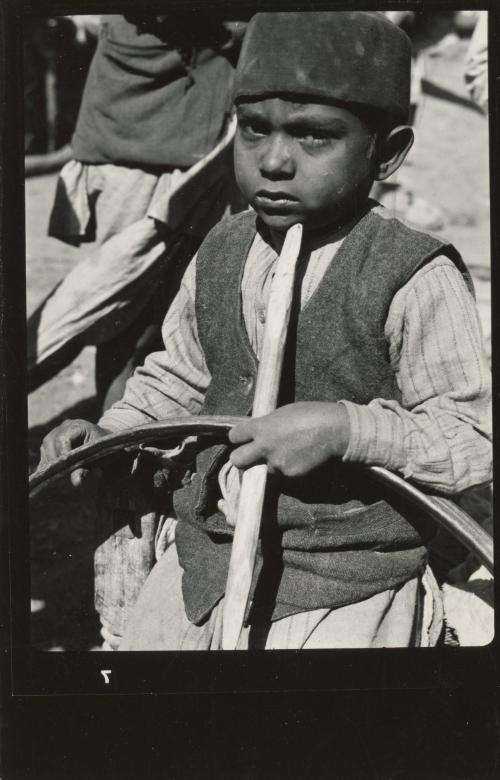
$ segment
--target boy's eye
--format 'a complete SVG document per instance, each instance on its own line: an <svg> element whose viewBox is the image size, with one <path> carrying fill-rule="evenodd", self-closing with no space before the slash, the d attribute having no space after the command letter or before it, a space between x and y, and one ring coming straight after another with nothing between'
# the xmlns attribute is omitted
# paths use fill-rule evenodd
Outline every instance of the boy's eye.
<svg viewBox="0 0 500 780"><path fill-rule="evenodd" d="M329 131L316 129L297 129L294 133L295 138L301 142L304 146L319 147L332 143L338 136Z"/></svg>
<svg viewBox="0 0 500 780"><path fill-rule="evenodd" d="M336 140L342 137L342 132L328 128L317 128L309 126L294 125L287 128L283 131L288 137L295 140L305 148L313 150L321 148L331 144ZM250 142L257 141L268 136L273 132L268 122L259 118L250 118L242 117L238 119L238 125L242 138Z"/></svg>
<svg viewBox="0 0 500 780"><path fill-rule="evenodd" d="M262 137L268 134L269 130L265 123L257 120L239 120L238 124L241 131L244 137L249 139Z"/></svg>

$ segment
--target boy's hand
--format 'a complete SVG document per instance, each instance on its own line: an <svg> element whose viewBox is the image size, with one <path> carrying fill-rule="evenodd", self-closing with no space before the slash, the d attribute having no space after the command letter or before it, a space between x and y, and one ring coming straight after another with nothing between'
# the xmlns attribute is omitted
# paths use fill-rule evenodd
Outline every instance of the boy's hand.
<svg viewBox="0 0 500 780"><path fill-rule="evenodd" d="M266 462L271 473L280 473L287 477L297 477L305 475L333 457L341 457L346 451L349 438L349 424L347 412L342 404L318 402L299 402L282 407L263 417L249 419L237 424L229 433L229 439L232 443L242 445L233 451L230 458L233 465L239 468L248 468L258 463Z"/></svg>
<svg viewBox="0 0 500 780"><path fill-rule="evenodd" d="M97 440L108 434L107 430L84 420L67 420L50 432L42 441L40 465L43 467L60 456L80 446ZM80 486L88 473L87 469L80 468L71 473L71 482L76 487Z"/></svg>

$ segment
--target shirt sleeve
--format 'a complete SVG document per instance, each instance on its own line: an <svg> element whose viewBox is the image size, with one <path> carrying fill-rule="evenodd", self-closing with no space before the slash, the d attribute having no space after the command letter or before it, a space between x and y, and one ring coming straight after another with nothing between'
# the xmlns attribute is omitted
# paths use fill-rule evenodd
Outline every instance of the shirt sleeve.
<svg viewBox="0 0 500 780"><path fill-rule="evenodd" d="M184 275L179 291L166 316L162 327L163 351L150 354L127 382L123 398L104 413L99 423L103 428L115 432L134 426L178 415L199 413L210 381L210 375L198 337L195 307L196 279L196 256L189 265Z"/></svg>
<svg viewBox="0 0 500 780"><path fill-rule="evenodd" d="M491 417L491 377L484 352L479 317L472 297L458 269L446 257L438 257L417 272L393 299L385 326L390 358L402 396L401 403L377 398L364 407L343 400L349 416L351 434L344 460L382 466L401 473L430 489L445 494L454 494L492 479Z"/></svg>

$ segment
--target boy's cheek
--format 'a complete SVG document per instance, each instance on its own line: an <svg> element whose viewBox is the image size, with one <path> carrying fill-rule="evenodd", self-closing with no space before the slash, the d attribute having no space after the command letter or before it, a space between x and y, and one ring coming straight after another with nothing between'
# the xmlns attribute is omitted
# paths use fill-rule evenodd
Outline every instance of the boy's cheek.
<svg viewBox="0 0 500 780"><path fill-rule="evenodd" d="M252 183L250 178L246 172L241 165L237 165L235 160L235 176L237 185L241 193L247 202L251 201L255 193L255 187L252 187Z"/></svg>
<svg viewBox="0 0 500 780"><path fill-rule="evenodd" d="M244 148L241 143L235 140L234 155L234 159L235 177L239 187L242 189L247 186L250 181L254 178L258 169L256 155L249 150Z"/></svg>

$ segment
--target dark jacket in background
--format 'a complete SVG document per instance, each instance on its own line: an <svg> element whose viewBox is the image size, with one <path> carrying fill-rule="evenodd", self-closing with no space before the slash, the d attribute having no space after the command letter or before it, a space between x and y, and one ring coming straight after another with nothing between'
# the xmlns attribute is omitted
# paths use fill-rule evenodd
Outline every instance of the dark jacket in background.
<svg viewBox="0 0 500 780"><path fill-rule="evenodd" d="M103 16L99 43L89 72L72 144L75 159L87 163L112 163L145 168L188 168L212 150L223 133L231 107L231 92L237 44L228 40L226 29L215 21L203 24L197 19L196 34L180 20L142 27L121 16Z"/></svg>

